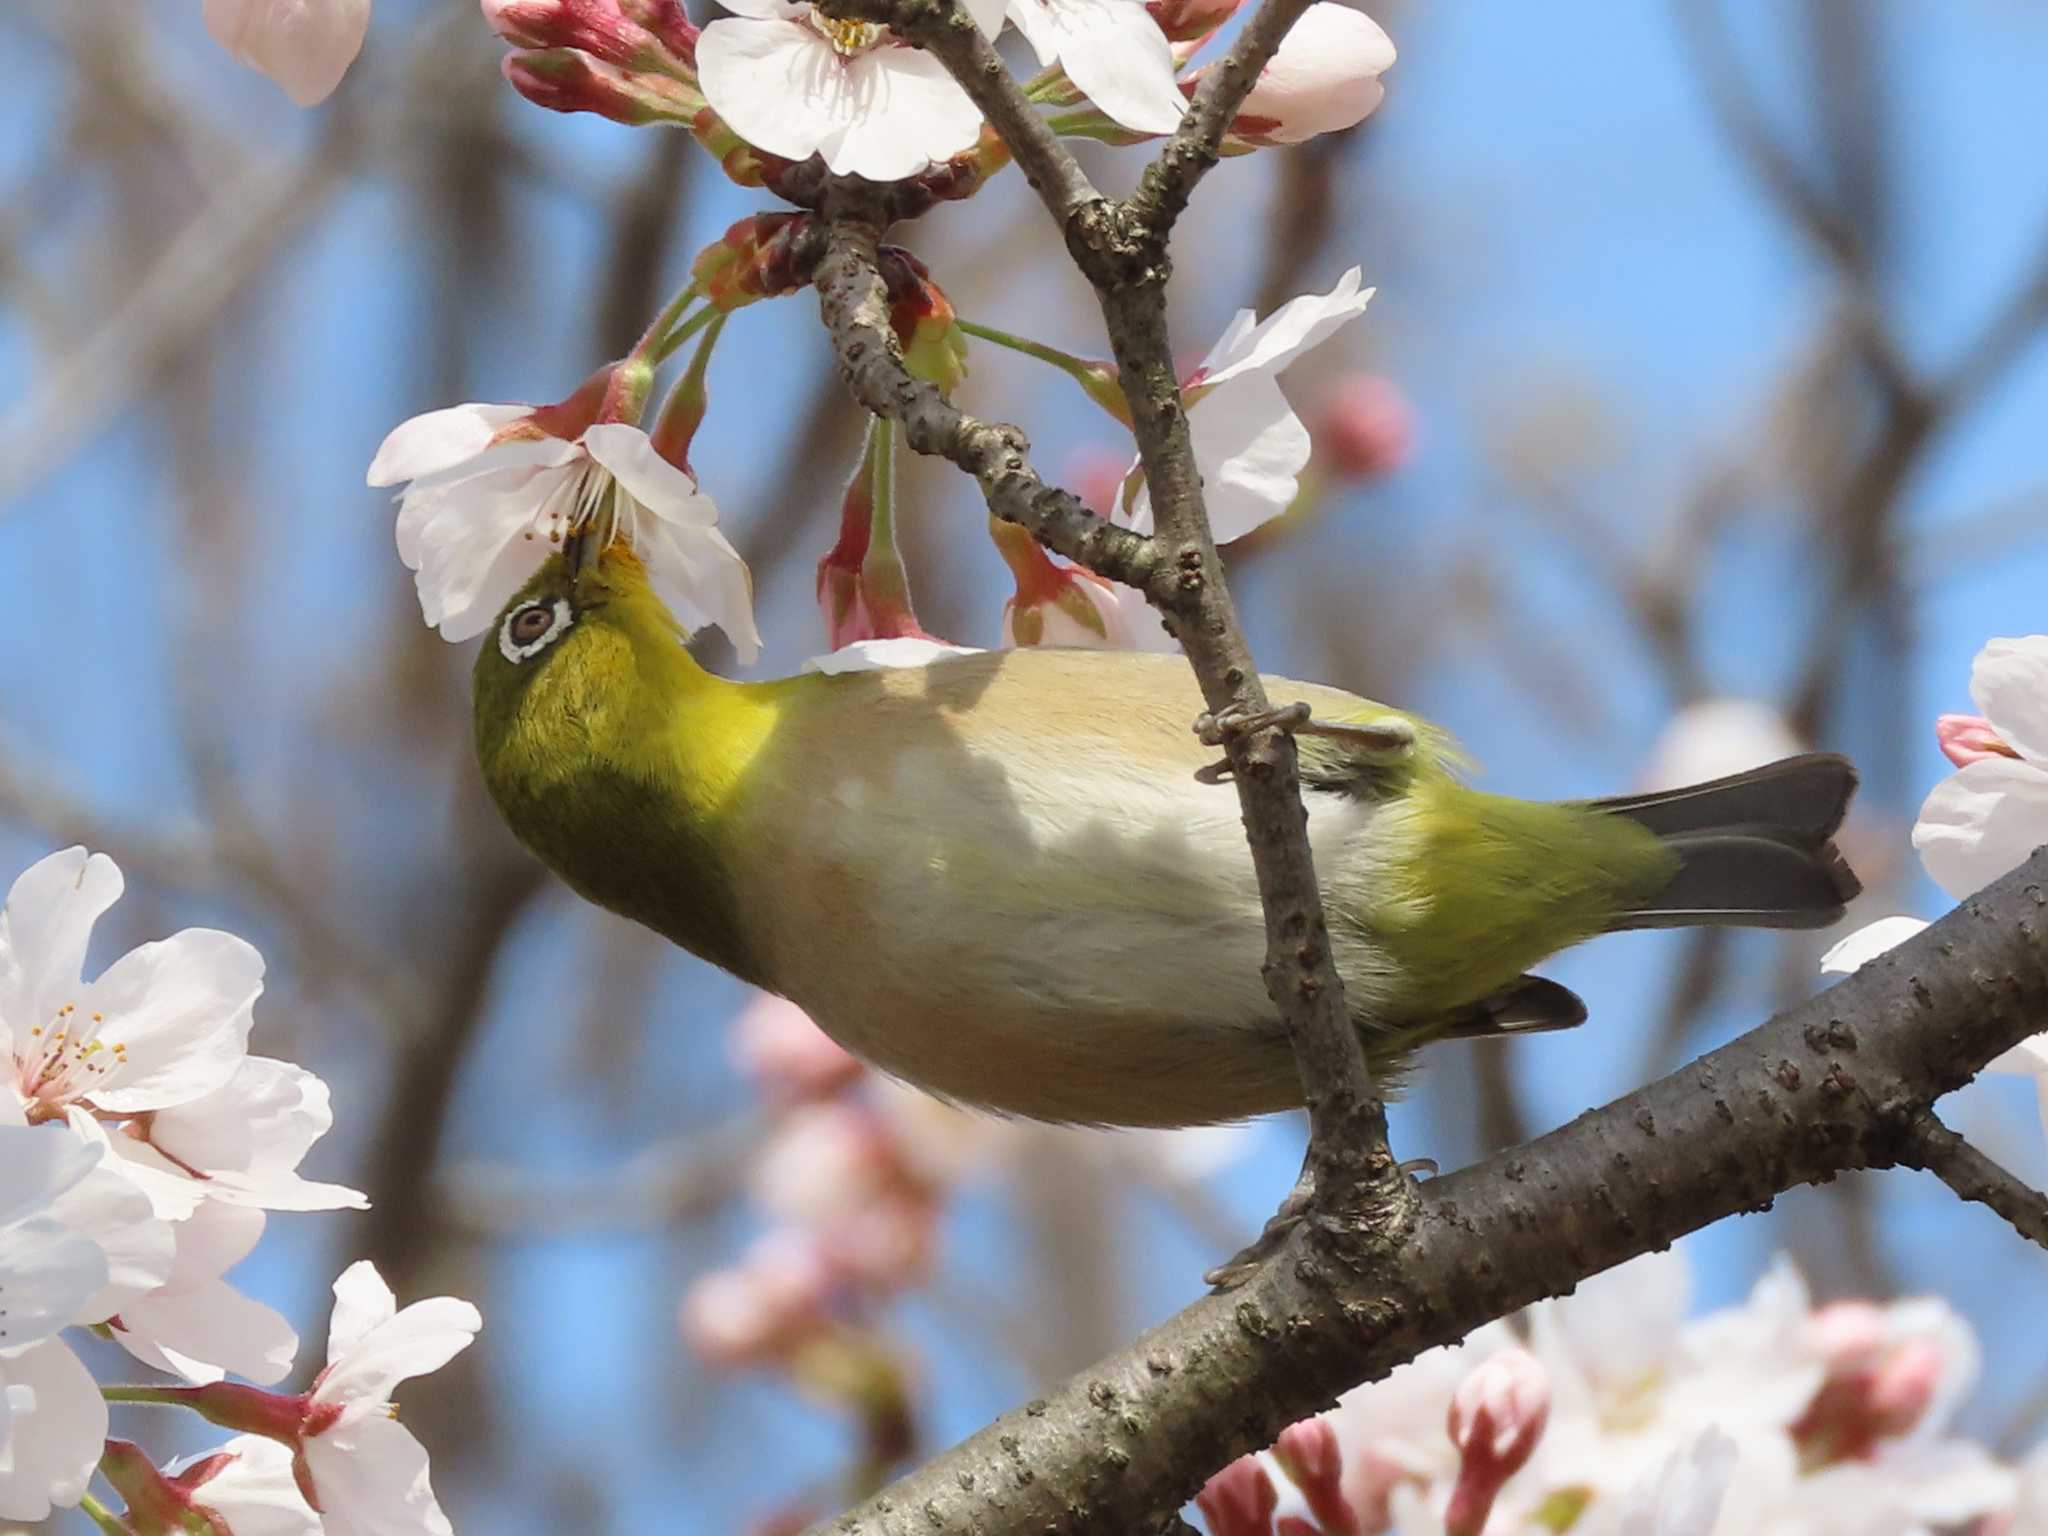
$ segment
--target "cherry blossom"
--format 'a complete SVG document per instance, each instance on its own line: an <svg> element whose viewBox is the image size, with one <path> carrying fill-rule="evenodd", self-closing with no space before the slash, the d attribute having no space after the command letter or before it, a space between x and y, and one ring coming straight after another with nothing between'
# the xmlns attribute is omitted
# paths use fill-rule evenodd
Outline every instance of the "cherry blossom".
<svg viewBox="0 0 2048 1536"><path fill-rule="evenodd" d="M1026 529L991 520L991 533L1013 577L1016 588L1001 612L1001 641L1004 646L1044 646L1172 652L1178 649L1142 592L1051 556Z"/></svg>
<svg viewBox="0 0 2048 1536"><path fill-rule="evenodd" d="M1954 898L1967 897L2018 865L2035 847L2048 842L2048 634L1990 641L1974 661L1969 691L1980 712L1984 736L2006 747L2005 753L1983 749L1933 789L1922 806L1912 840L1932 878Z"/></svg>
<svg viewBox="0 0 2048 1536"><path fill-rule="evenodd" d="M881 181L901 180L972 147L981 133L981 114L936 58L904 43L882 26L828 19L804 0L736 0L726 8L736 14L709 22L697 40L696 59L703 96L736 134L761 150L796 161L822 154L829 171ZM1000 25L1000 0L978 0L967 8L990 36Z"/></svg>
<svg viewBox="0 0 2048 1536"><path fill-rule="evenodd" d="M1687 1278L1682 1259L1652 1254L1587 1281L1576 1295L1530 1309L1526 1347L1502 1324L1489 1325L1458 1346L1426 1352L1377 1383L1349 1392L1330 1415L1289 1428L1271 1452L1239 1461L1210 1481L1197 1501L1217 1536L1414 1536L1568 1530L1576 1536L1924 1536L1929 1530L1984 1532L2032 1529L2003 1523L2029 1496L2029 1480L1972 1444L1945 1437L1948 1414L1975 1374L1976 1346L1965 1324L1937 1300L1838 1303L1815 1310L1797 1271L1780 1261L1741 1305L1685 1321Z"/></svg>
<svg viewBox="0 0 2048 1536"><path fill-rule="evenodd" d="M238 1435L210 1453L175 1460L165 1468L166 1478L184 1494L197 1514L219 1521L233 1536L322 1536L322 1519L306 1501L295 1476L293 1451L286 1445L261 1435Z"/></svg>
<svg viewBox="0 0 2048 1536"><path fill-rule="evenodd" d="M200 1383L220 1381L229 1371L262 1385L279 1381L290 1371L297 1349L297 1334L278 1312L243 1295L222 1277L253 1250L267 1222L263 1211L209 1200L174 1227L175 1253L164 1283L123 1305L110 1324L114 1339L136 1358L163 1371Z"/></svg>
<svg viewBox="0 0 2048 1536"><path fill-rule="evenodd" d="M1250 310L1240 310L1199 367L1182 384L1193 448L1213 533L1219 544L1237 539L1287 510L1298 492L1298 474L1310 459L1310 436L1278 387L1277 375L1364 310L1374 291L1361 288L1361 270L1353 267L1328 294L1297 297L1260 322ZM1149 488L1141 483L1114 516L1116 520L1144 533L1154 527Z"/></svg>
<svg viewBox="0 0 2048 1536"><path fill-rule="evenodd" d="M2018 866L2035 847L2048 842L2048 634L1990 641L1974 660L1969 689L1981 715L1943 715L1936 722L1937 745L1959 770L1929 792L1913 831L1913 843L1930 875L1953 897L1964 898ZM1843 938L1821 958L1823 973L1846 975L1929 926L1910 916L1885 917ZM1987 1064L1987 1071L2035 1076L2040 1094L2044 1126L2048 1126L2048 1034L2031 1037Z"/></svg>
<svg viewBox="0 0 2048 1536"><path fill-rule="evenodd" d="M628 547L645 562L652 586L681 622L692 629L715 622L746 662L760 653L747 566L716 526L717 508L690 475L661 456L640 428L615 421L587 422L570 437L549 431L560 420L545 409L471 403L430 412L404 422L386 437L367 472L372 487L410 482L401 495L396 538L401 558L414 572L424 618L452 642L480 635L569 534L591 529L608 543Z"/></svg>
<svg viewBox="0 0 2048 1536"><path fill-rule="evenodd" d="M56 1217L56 1201L83 1183L101 1158L98 1150L71 1138L17 1126L0 1126L0 1326L0 1519L37 1521L47 1517L53 1505L75 1505L97 1461L107 1422L106 1406L89 1374L57 1335L108 1285L109 1265L99 1247Z"/></svg>
<svg viewBox="0 0 2048 1536"><path fill-rule="evenodd" d="M1256 81L1232 125L1233 135L1255 145L1273 146L1297 143L1313 136L1354 126L1378 107L1385 95L1379 77L1397 60L1394 46L1383 30L1366 14L1333 0L1319 0L1302 14ZM1206 72L1206 66L1183 83L1191 91Z"/></svg>
<svg viewBox="0 0 2048 1536"><path fill-rule="evenodd" d="M316 104L331 94L362 47L371 14L371 0L204 0L203 17L210 36L239 62L273 79L301 108Z"/></svg>
<svg viewBox="0 0 2048 1536"><path fill-rule="evenodd" d="M1008 13L1044 65L1060 64L1070 80L1108 116L1127 128L1156 135L1174 131L1187 105L1176 82L1173 53L1163 30L1142 0L1009 0Z"/></svg>
<svg viewBox="0 0 2048 1536"><path fill-rule="evenodd" d="M473 1304L451 1297L436 1297L398 1309L393 1295L369 1260L355 1262L335 1281L327 1363L305 1402L299 1440L304 1482L328 1536L399 1536L410 1531L449 1536L452 1529L430 1487L426 1449L396 1418L389 1396L400 1381L437 1370L472 1342L483 1321Z"/></svg>
<svg viewBox="0 0 2048 1536"><path fill-rule="evenodd" d="M243 939L197 927L131 950L90 983L81 977L92 927L122 893L122 876L112 860L76 847L44 858L17 878L0 913L0 1035L11 1053L0 1065L13 1098L32 1122L62 1119L72 1112L129 1115L172 1108L213 1092L234 1075L242 1059L263 974L262 958Z"/></svg>

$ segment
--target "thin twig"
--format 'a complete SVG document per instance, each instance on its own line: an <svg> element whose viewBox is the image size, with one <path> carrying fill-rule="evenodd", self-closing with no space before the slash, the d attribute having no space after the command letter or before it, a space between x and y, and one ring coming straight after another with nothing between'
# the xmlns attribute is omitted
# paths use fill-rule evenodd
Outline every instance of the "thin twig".
<svg viewBox="0 0 2048 1536"><path fill-rule="evenodd" d="M1983 1204L2033 1243L2048 1249L2048 1198L2021 1180L1944 1124L1929 1108L1915 1117L1910 1142L1900 1161L1935 1174L1962 1200Z"/></svg>
<svg viewBox="0 0 2048 1536"><path fill-rule="evenodd" d="M1135 215L1163 237L1180 214L1200 179L1218 162L1222 140L1260 74L1312 0L1265 0L1238 36L1223 60L1209 68L1194 94L1186 117L1144 173L1129 205Z"/></svg>
<svg viewBox="0 0 2048 1536"><path fill-rule="evenodd" d="M814 279L825 324L831 334L842 372L856 399L871 412L902 422L906 440L915 451L948 459L977 479L992 514L1030 530L1046 546L1120 582L1148 590L1167 577L1153 540L1098 517L1073 494L1047 485L1030 465L1028 441L1018 427L978 419L959 410L935 386L910 374L889 321L885 286L879 272L876 229L871 221L849 218L832 220L825 235L826 249Z"/></svg>

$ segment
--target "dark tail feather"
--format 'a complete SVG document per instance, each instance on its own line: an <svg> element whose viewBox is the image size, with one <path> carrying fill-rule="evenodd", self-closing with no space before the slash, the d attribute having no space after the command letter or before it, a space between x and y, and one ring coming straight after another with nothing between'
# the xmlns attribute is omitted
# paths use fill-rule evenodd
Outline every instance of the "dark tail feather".
<svg viewBox="0 0 2048 1536"><path fill-rule="evenodd" d="M1523 975L1509 985L1445 1018L1436 1039L1481 1039L1572 1028L1584 1022L1588 1013L1582 999L1561 984L1533 975Z"/></svg>
<svg viewBox="0 0 2048 1536"><path fill-rule="evenodd" d="M1593 808L1629 817L1658 835L1681 859L1680 869L1652 902L1615 920L1611 930L1708 925L1801 928L1826 927L1839 919L1861 885L1832 841L1859 780L1847 759L1831 754L1807 754L1736 775L1677 790L1594 802Z"/></svg>

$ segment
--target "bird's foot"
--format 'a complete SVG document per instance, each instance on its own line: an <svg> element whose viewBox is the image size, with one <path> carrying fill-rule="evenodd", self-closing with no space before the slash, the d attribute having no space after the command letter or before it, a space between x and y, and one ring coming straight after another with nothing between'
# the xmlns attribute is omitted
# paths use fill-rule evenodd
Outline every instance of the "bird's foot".
<svg viewBox="0 0 2048 1536"><path fill-rule="evenodd" d="M1220 1293L1241 1286L1269 1258L1309 1213L1314 1201L1315 1183L1312 1168L1305 1164L1293 1188L1253 1242L1204 1275L1204 1282Z"/></svg>
<svg viewBox="0 0 2048 1536"><path fill-rule="evenodd" d="M1315 1183L1312 1168L1306 1163L1293 1188L1253 1242L1224 1262L1205 1273L1203 1281L1219 1293L1239 1288L1276 1252L1291 1232L1312 1214L1315 1198ZM1434 1159L1422 1158L1405 1161L1398 1165L1398 1171L1409 1178L1433 1177L1440 1171Z"/></svg>
<svg viewBox="0 0 2048 1536"><path fill-rule="evenodd" d="M1202 712L1193 723L1194 734L1206 746L1223 746L1259 730L1276 727L1292 734L1327 737L1359 750L1377 753L1401 752L1413 746L1415 738L1412 727L1397 717L1374 721L1369 724L1353 724L1315 719L1307 702L1299 702L1255 713L1234 705L1218 713ZM1198 769L1195 777L1203 783L1218 783L1230 778L1231 770L1227 759Z"/></svg>

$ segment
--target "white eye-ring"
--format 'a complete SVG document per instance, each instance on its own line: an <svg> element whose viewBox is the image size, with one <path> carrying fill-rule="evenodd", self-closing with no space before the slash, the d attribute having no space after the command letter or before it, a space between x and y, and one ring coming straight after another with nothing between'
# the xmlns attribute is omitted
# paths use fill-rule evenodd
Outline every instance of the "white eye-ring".
<svg viewBox="0 0 2048 1536"><path fill-rule="evenodd" d="M498 645L502 655L509 661L517 664L533 657L557 639L572 624L573 612L567 600L559 597L549 601L535 601L522 604L507 615L499 630Z"/></svg>

